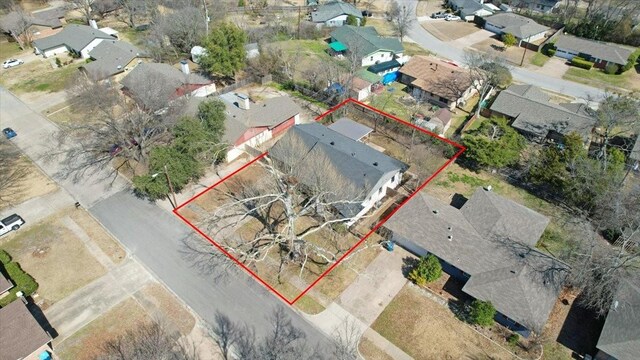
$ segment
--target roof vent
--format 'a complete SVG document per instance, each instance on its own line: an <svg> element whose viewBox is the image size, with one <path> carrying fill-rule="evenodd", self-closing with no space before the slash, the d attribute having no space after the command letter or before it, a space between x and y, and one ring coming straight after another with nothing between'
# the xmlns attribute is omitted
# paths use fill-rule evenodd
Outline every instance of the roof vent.
<svg viewBox="0 0 640 360"><path fill-rule="evenodd" d="M373 164L374 166L378 166L378 162L374 162Z"/></svg>
<svg viewBox="0 0 640 360"><path fill-rule="evenodd" d="M120 65L118 65L117 68L119 70L123 67Z"/></svg>
<svg viewBox="0 0 640 360"><path fill-rule="evenodd" d="M330 145L335 145L335 143L336 142L332 141L331 140Z"/></svg>
<svg viewBox="0 0 640 360"><path fill-rule="evenodd" d="M619 305L619 303L617 299L616 301L614 301L612 308L612 310L617 311L617 309Z"/></svg>
<svg viewBox="0 0 640 360"><path fill-rule="evenodd" d="M447 238L449 241L452 241L453 236L452 235L448 235Z"/></svg>
<svg viewBox="0 0 640 360"><path fill-rule="evenodd" d="M512 270L509 271L514 274L516 273L516 271Z"/></svg>
<svg viewBox="0 0 640 360"><path fill-rule="evenodd" d="M434 214L438 214L439 211L437 209L433 209L432 211Z"/></svg>
<svg viewBox="0 0 640 360"><path fill-rule="evenodd" d="M452 231L452 227L450 226L448 226L447 229L448 231Z"/></svg>
<svg viewBox="0 0 640 360"><path fill-rule="evenodd" d="M355 156L355 153L353 152L350 154L353 156Z"/></svg>

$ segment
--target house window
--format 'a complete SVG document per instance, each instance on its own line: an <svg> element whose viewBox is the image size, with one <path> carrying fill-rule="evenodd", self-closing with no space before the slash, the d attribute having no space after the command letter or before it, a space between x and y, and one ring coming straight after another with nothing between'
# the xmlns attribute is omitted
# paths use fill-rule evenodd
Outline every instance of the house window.
<svg viewBox="0 0 640 360"><path fill-rule="evenodd" d="M396 175L393 175L391 179L392 184L395 180Z"/></svg>

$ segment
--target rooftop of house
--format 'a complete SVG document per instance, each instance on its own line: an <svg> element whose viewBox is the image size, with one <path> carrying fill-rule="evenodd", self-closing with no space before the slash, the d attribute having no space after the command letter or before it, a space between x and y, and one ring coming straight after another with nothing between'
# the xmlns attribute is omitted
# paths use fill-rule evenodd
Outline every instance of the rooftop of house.
<svg viewBox="0 0 640 360"><path fill-rule="evenodd" d="M558 104L551 103L549 96L533 85L512 85L508 88L500 92L489 109L515 119L512 124L513 127L529 133L544 137L550 131L554 131L564 135L575 132L585 137L591 132L595 124L595 120L587 113L585 104L572 103Z"/></svg>
<svg viewBox="0 0 640 360"><path fill-rule="evenodd" d="M317 23L321 22L325 22L334 18L341 15L350 15L354 16L358 18L362 18L362 12L350 3L339 1L332 1L319 6L317 10L311 13L311 17L312 21Z"/></svg>
<svg viewBox="0 0 640 360"><path fill-rule="evenodd" d="M13 287L13 284L6 278L2 272L0 272L0 295L3 294Z"/></svg>
<svg viewBox="0 0 640 360"><path fill-rule="evenodd" d="M225 122L225 130L224 139L227 143L234 144L249 128L262 127L272 128L293 117L301 112L301 108L288 96L284 96L265 99L259 103L251 102L247 96L248 109L241 108L242 102L246 99L239 97L247 95L233 93L228 93L220 96L220 99L224 101L226 108L227 118Z"/></svg>
<svg viewBox="0 0 640 360"><path fill-rule="evenodd" d="M500 13L483 18L487 21L486 22L498 27L505 33L509 33L520 39L525 40L529 37L549 30L549 28L543 25L537 23L532 19L513 13Z"/></svg>
<svg viewBox="0 0 640 360"><path fill-rule="evenodd" d="M621 65L626 64L630 55L632 54L634 50L620 45L593 40L586 39L563 34L556 39L555 46L559 49L565 49L578 54L582 53L590 55L593 57Z"/></svg>
<svg viewBox="0 0 640 360"><path fill-rule="evenodd" d="M25 358L30 355L44 345L51 341L51 337L43 329L23 302L18 299L0 309L0 347L4 359L18 359Z"/></svg>
<svg viewBox="0 0 640 360"><path fill-rule="evenodd" d="M467 70L434 57L422 56L413 56L399 71L400 73L416 79L410 84L432 94L451 100L457 100L461 95L465 91L472 85L471 79Z"/></svg>
<svg viewBox="0 0 640 360"><path fill-rule="evenodd" d="M89 76L95 80L101 80L124 71L126 67L133 59L146 56L140 49L124 41L110 40L104 40L89 52L90 57L95 60L83 66Z"/></svg>
<svg viewBox="0 0 640 360"><path fill-rule="evenodd" d="M457 9L463 9L468 12L473 12L481 9L482 5L479 1L475 0L450 0L450 3L454 5Z"/></svg>
<svg viewBox="0 0 640 360"><path fill-rule="evenodd" d="M326 163L323 175L332 178L327 174L334 174L345 182L344 184L333 184L334 187L340 187L344 198L335 200L352 201L363 201L373 191L386 182L399 171L404 171L409 167L400 161L382 153L363 143L352 139L317 122L297 125L288 130L284 137L277 142L268 152L271 157L292 167L309 162ZM312 177L319 174L302 174L301 182L308 184L313 181ZM349 208L350 212L359 210Z"/></svg>
<svg viewBox="0 0 640 360"><path fill-rule="evenodd" d="M545 217L525 207L485 189L479 188L460 210L446 204L423 192L419 193L390 218L385 225L395 235L411 241L472 276L462 290L479 299L491 301L498 311L535 331L541 331L554 305L567 269L566 265L536 250L532 246L541 236L549 220Z"/></svg>
<svg viewBox="0 0 640 360"><path fill-rule="evenodd" d="M0 18L0 28L6 32L25 30L27 28L22 25L22 21L26 20L29 25L36 25L57 28L63 26L63 22L59 19L63 18L66 11L64 8L55 8L31 13L21 13L16 11L12 11L1 17Z"/></svg>
<svg viewBox="0 0 640 360"><path fill-rule="evenodd" d="M328 128L339 133L348 137L354 140L359 141L374 130L369 127L354 121L348 118L344 117L339 119L335 122L329 125L328 124Z"/></svg>
<svg viewBox="0 0 640 360"><path fill-rule="evenodd" d="M631 360L636 359L640 353L640 285L637 280L622 280L615 295L597 344L597 348L603 351L614 358L621 360Z"/></svg>
<svg viewBox="0 0 640 360"><path fill-rule="evenodd" d="M381 50L390 51L394 53L402 53L404 49L400 41L394 37L386 37L380 36L375 28L370 26L359 27L355 26L346 25L335 29L331 33L331 37L336 40L347 46L350 51L354 51L359 56L363 57Z"/></svg>
<svg viewBox="0 0 640 360"><path fill-rule="evenodd" d="M34 40L33 45L39 50L43 51L65 45L70 48L78 52L79 52L94 40L97 39L108 39L112 40L115 38L110 35L86 25L71 24L66 26L59 32L53 35L40 39Z"/></svg>
<svg viewBox="0 0 640 360"><path fill-rule="evenodd" d="M160 63L141 63L128 73L120 82L133 97L149 108L160 109L156 104L152 104L152 102L165 102L171 100L176 96L181 96L175 93L182 87L188 85L192 85L201 86L211 84L213 81L199 74L193 73L185 74L180 70L168 64Z"/></svg>

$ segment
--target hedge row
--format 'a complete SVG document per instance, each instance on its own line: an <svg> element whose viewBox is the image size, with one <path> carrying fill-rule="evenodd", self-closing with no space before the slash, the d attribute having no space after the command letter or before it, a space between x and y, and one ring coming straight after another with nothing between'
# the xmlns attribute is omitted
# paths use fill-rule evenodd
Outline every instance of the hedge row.
<svg viewBox="0 0 640 360"><path fill-rule="evenodd" d="M38 288L38 284L35 279L28 274L21 268L19 264L15 262L11 262L11 256L5 251L0 249L0 262L2 262L3 271L15 285L9 292L7 296L0 298L0 307L3 307L17 299L16 292L21 291L26 296L32 295Z"/></svg>
<svg viewBox="0 0 640 360"><path fill-rule="evenodd" d="M589 70L593 67L594 63L586 60L582 58L575 56L577 57L573 57L571 61L571 65L584 69Z"/></svg>
<svg viewBox="0 0 640 360"><path fill-rule="evenodd" d="M12 259L10 255L4 250L0 249L0 263L2 264L6 264L10 263Z"/></svg>
<svg viewBox="0 0 640 360"><path fill-rule="evenodd" d="M638 61L638 59L640 56L640 49L638 49L635 51L629 56L627 64L625 64L622 68L622 72L628 71L629 70L634 67Z"/></svg>

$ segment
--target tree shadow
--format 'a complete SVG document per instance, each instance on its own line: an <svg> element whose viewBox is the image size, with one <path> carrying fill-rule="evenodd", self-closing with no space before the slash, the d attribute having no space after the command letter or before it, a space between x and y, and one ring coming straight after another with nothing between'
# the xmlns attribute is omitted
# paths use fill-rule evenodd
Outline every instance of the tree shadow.
<svg viewBox="0 0 640 360"><path fill-rule="evenodd" d="M402 273L405 278L408 278L409 274L413 268L414 269L417 265L419 261L420 260L414 257L406 256L408 257L403 258L403 264L401 269Z"/></svg>
<svg viewBox="0 0 640 360"><path fill-rule="evenodd" d="M602 329L604 325L604 317L599 317L592 311L587 309L580 305L580 301L583 295L581 293L574 301L556 340L559 343L578 354L592 354L596 352L596 345Z"/></svg>

